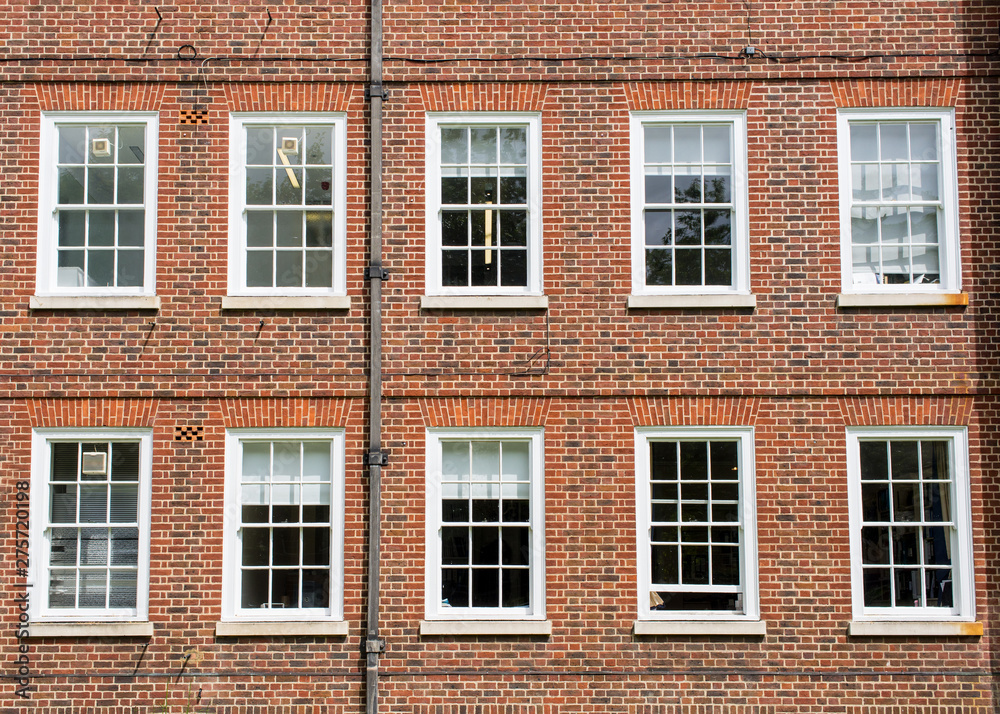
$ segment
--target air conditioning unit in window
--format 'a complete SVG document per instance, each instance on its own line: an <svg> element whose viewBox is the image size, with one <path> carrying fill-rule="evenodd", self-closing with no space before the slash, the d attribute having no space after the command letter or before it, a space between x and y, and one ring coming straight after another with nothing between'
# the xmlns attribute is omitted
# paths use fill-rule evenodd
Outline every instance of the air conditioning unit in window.
<svg viewBox="0 0 1000 714"><path fill-rule="evenodd" d="M90 475L103 475L107 473L107 454L102 452L84 452L82 455L82 473Z"/></svg>

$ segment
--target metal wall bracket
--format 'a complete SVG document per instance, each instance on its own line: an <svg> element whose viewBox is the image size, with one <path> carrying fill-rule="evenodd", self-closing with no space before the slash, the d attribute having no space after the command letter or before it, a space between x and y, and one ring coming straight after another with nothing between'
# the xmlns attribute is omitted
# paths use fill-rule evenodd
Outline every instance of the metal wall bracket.
<svg viewBox="0 0 1000 714"><path fill-rule="evenodd" d="M368 639L365 643L365 651L368 653L381 653L385 652L386 646L386 642L384 638L378 638L374 639Z"/></svg>
<svg viewBox="0 0 1000 714"><path fill-rule="evenodd" d="M389 455L388 451L383 451L377 450L366 452L363 456L363 466L370 466L375 465L384 466L388 466L389 459Z"/></svg>
<svg viewBox="0 0 1000 714"><path fill-rule="evenodd" d="M367 280L376 279L384 281L388 280L389 274L388 270L383 268L380 263L375 263L364 268L364 278Z"/></svg>
<svg viewBox="0 0 1000 714"><path fill-rule="evenodd" d="M370 101L373 97L377 96L383 100L387 99L388 95L382 84L373 84L365 88L365 99Z"/></svg>

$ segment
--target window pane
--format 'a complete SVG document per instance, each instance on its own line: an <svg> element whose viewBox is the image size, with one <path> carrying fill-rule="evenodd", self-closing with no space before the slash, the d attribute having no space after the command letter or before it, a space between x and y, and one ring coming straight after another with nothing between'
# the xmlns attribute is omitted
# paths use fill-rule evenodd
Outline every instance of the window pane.
<svg viewBox="0 0 1000 714"><path fill-rule="evenodd" d="M136 522L138 518L137 510L138 498L138 486L131 484L112 484L110 494L110 523L129 523Z"/></svg>
<svg viewBox="0 0 1000 714"><path fill-rule="evenodd" d="M864 569L864 605L870 607L886 607L892 605L891 592L890 569Z"/></svg>
<svg viewBox="0 0 1000 714"><path fill-rule="evenodd" d="M306 214L306 246L313 248L332 248L333 244L333 215L331 212L319 211L309 211ZM332 251L330 254L332 261Z"/></svg>
<svg viewBox="0 0 1000 714"><path fill-rule="evenodd" d="M141 210L124 210L118 212L118 246L144 247L144 228L145 213ZM142 252L137 250L135 253L141 256Z"/></svg>
<svg viewBox="0 0 1000 714"><path fill-rule="evenodd" d="M645 126L644 131L644 159L646 163L669 163L672 159L671 141L672 131L671 126Z"/></svg>
<svg viewBox="0 0 1000 714"><path fill-rule="evenodd" d="M529 573L528 569L503 569L502 574L502 584L503 596L502 607L526 607L530 605L530 597L529 588L530 584Z"/></svg>
<svg viewBox="0 0 1000 714"><path fill-rule="evenodd" d="M272 163L272 155L274 144L274 131L272 127L246 127L247 148L246 159L248 165L268 165Z"/></svg>
<svg viewBox="0 0 1000 714"><path fill-rule="evenodd" d="M78 607L83 608L92 608L97 609L107 607L107 571L80 571L79 576L79 598Z"/></svg>
<svg viewBox="0 0 1000 714"><path fill-rule="evenodd" d="M138 566L138 541L139 533L137 528L116 528L111 531L111 565L124 566Z"/></svg>
<svg viewBox="0 0 1000 714"><path fill-rule="evenodd" d="M870 160L878 155L877 146L877 125L870 123L851 123L850 128L850 135L851 157L851 161L863 161Z"/></svg>
<svg viewBox="0 0 1000 714"><path fill-rule="evenodd" d="M90 167L87 172L87 203L92 204L109 204L114 203L114 192L115 172L114 168L106 168Z"/></svg>
<svg viewBox="0 0 1000 714"><path fill-rule="evenodd" d="M939 160L938 147L938 125L934 123L910 123L909 127L910 133L910 159L916 161L935 161Z"/></svg>
<svg viewBox="0 0 1000 714"><path fill-rule="evenodd" d="M674 142L675 162L680 163L698 163L702 162L701 126L695 125L675 125L674 130Z"/></svg>
<svg viewBox="0 0 1000 714"><path fill-rule="evenodd" d="M500 162L503 164L527 164L527 130L523 127L501 127L499 132L500 146Z"/></svg>
<svg viewBox="0 0 1000 714"><path fill-rule="evenodd" d="M61 204L80 204L84 203L85 168L81 167L64 167L59 169L58 186L58 202Z"/></svg>
<svg viewBox="0 0 1000 714"><path fill-rule="evenodd" d="M57 161L61 164L80 164L85 163L86 149L86 128L81 126L59 126L58 131L59 156Z"/></svg>
<svg viewBox="0 0 1000 714"><path fill-rule="evenodd" d="M144 170L142 167L123 167L118 169L118 187L117 202L120 204L139 204L143 203L143 190L144 186L143 182Z"/></svg>
<svg viewBox="0 0 1000 714"><path fill-rule="evenodd" d="M242 575L241 608L259 608L264 607L269 603L268 590L269 571L265 570L243 570Z"/></svg>
<svg viewBox="0 0 1000 714"><path fill-rule="evenodd" d="M469 571L464 569L454 569L444 568L442 572L442 607L467 607L469 603Z"/></svg>
<svg viewBox="0 0 1000 714"><path fill-rule="evenodd" d="M461 128L441 127L441 160L442 164L462 164L467 163L468 157L468 128Z"/></svg>
<svg viewBox="0 0 1000 714"><path fill-rule="evenodd" d="M907 137L907 127L906 123L881 122L879 126L880 140L880 160L888 161L906 160L909 155Z"/></svg>
<svg viewBox="0 0 1000 714"><path fill-rule="evenodd" d="M271 570L272 583L271 606L275 608L296 608L300 607L299 588L299 570Z"/></svg>
<svg viewBox="0 0 1000 714"><path fill-rule="evenodd" d="M499 607L499 569L473 569L472 574L472 607Z"/></svg>
<svg viewBox="0 0 1000 714"><path fill-rule="evenodd" d="M145 146L145 127L140 125L122 126L118 128L120 149L117 157L120 164L144 164L146 151Z"/></svg>
<svg viewBox="0 0 1000 714"><path fill-rule="evenodd" d="M247 566L267 566L270 561L270 528L244 528L242 532L242 565Z"/></svg>
<svg viewBox="0 0 1000 714"><path fill-rule="evenodd" d="M85 242L86 218L86 212L82 211L61 211L59 214L59 237L58 242L60 246L84 246Z"/></svg>
<svg viewBox="0 0 1000 714"><path fill-rule="evenodd" d="M109 607L114 608L136 608L137 584L136 571L132 570L110 570Z"/></svg>
<svg viewBox="0 0 1000 714"><path fill-rule="evenodd" d="M306 151L306 163L312 165L330 165L333 161L333 131L331 127L307 127L305 131Z"/></svg>
<svg viewBox="0 0 1000 714"><path fill-rule="evenodd" d="M496 163L498 160L497 147L497 129L492 127L472 127L470 130L471 144L471 162L474 164L483 164Z"/></svg>
<svg viewBox="0 0 1000 714"><path fill-rule="evenodd" d="M305 184L306 188L305 199L306 205L321 205L330 206L333 201L333 181L332 168L311 168L306 170Z"/></svg>

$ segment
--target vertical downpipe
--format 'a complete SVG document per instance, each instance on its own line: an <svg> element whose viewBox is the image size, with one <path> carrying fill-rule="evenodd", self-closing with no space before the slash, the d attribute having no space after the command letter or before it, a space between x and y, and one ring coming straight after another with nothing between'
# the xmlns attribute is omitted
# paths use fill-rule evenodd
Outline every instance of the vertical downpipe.
<svg viewBox="0 0 1000 714"><path fill-rule="evenodd" d="M382 282L385 276L382 266L382 116L383 110L382 67L382 0L371 0L370 85L367 92L370 100L370 259L367 278L370 285L370 308L371 328L370 351L370 395L369 428L370 440L368 452L369 480L368 586L367 623L365 643L366 669L366 714L377 714L379 698L379 657L385 646L379 635L380 601L381 485L381 470L383 462L381 410L382 402L382 376L381 372L382 352Z"/></svg>

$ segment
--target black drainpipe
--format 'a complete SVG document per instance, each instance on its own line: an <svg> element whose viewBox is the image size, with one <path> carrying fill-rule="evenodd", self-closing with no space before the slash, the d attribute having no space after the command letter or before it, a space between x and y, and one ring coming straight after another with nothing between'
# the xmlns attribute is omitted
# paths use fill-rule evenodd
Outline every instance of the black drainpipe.
<svg viewBox="0 0 1000 714"><path fill-rule="evenodd" d="M369 470L368 585L367 622L364 650L366 658L366 714L378 714L379 657L385 648L385 641L379 637L381 534L381 468L388 463L388 453L382 449L382 376L381 372L382 352L381 338L382 328L382 283L388 276L382 265L382 104L385 97L382 86L382 0L371 0L370 86L365 90L370 103L370 220L371 224L370 247L370 262L365 274L370 286L371 339L370 352L369 446L365 460Z"/></svg>

